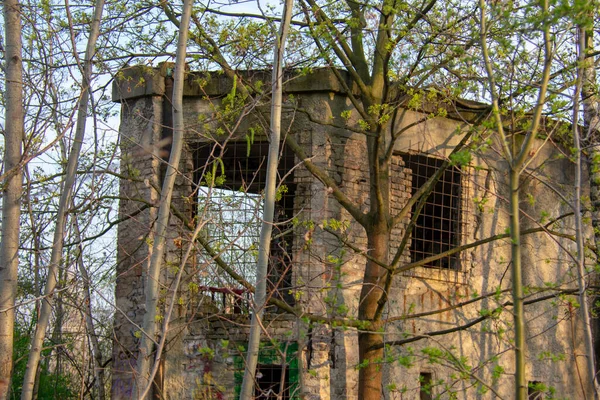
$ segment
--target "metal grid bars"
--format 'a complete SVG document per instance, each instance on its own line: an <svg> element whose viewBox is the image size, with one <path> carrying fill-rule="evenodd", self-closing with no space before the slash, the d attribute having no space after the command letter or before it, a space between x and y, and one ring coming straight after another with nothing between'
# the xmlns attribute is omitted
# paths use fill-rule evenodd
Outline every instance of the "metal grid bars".
<svg viewBox="0 0 600 400"><path fill-rule="evenodd" d="M298 343L288 342L278 345L263 343L259 351L258 362L256 372L254 399L271 400L295 400L299 399L299 380L300 370L298 356ZM234 374L236 387L235 390L236 395L235 398L239 397L245 367L243 353L242 351L239 356L234 357L234 366L236 370ZM241 348L245 349L245 344Z"/></svg>
<svg viewBox="0 0 600 400"><path fill-rule="evenodd" d="M206 223L202 234L212 249L237 273L247 281L254 282L262 217L263 203L262 192L265 184L268 147L268 142L260 142L249 145L245 142L232 141L225 144L206 143L198 146L195 151L195 181L199 185L196 192L198 223ZM278 169L278 184L282 183L278 192L278 199L275 210L273 236L268 288L273 295L282 297L284 285L289 292L291 277L289 265L292 237L288 224L283 223L293 217L294 185L292 176L284 176L294 165L294 155L283 148ZM205 252L198 252L198 284L201 290L212 296L217 293L224 297L233 297L217 302L223 312L238 312L246 307L239 307L240 299L236 291L227 289L239 289L240 285L227 274L222 273L210 256Z"/></svg>
<svg viewBox="0 0 600 400"><path fill-rule="evenodd" d="M417 218L415 226L412 231L411 244L410 248L411 262L417 262L434 255L442 253L460 245L462 236L465 232L462 222L462 205L461 196L463 192L461 170L455 166L449 166L434 186L429 195ZM443 160L421 154L402 154L408 174L411 178L411 195L415 194L442 166ZM460 261L458 253L424 265L430 268L460 270ZM417 209L418 201L413 208L413 216Z"/></svg>
<svg viewBox="0 0 600 400"><path fill-rule="evenodd" d="M284 366L280 365L264 364L257 364L256 376L255 399L284 400L290 399L290 386L289 369L286 368L284 373Z"/></svg>

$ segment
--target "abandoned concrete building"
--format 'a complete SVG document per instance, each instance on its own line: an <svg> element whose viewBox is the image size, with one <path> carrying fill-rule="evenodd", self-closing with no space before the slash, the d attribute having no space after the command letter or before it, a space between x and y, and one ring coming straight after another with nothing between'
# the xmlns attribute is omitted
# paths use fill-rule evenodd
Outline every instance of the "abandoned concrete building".
<svg viewBox="0 0 600 400"><path fill-rule="evenodd" d="M178 308L172 322L166 353L155 382L155 398L235 398L241 385L249 320L251 295L215 263L216 255L244 280L253 281L267 147L263 121L269 121L263 105L247 110L231 132L217 119L227 119L227 101L234 105L233 82L219 74L188 73L184 92L185 146L177 180L164 265L164 295L172 293L168 282L180 268L186 268L185 282L178 287ZM306 322L301 313L356 318L368 242L363 230L289 149L283 145L279 167L280 188L269 277L271 293L299 310L295 316L270 305L266 310L262 348L258 366L257 392L270 399L281 390L282 399L358 399L358 334L355 328ZM400 273L390 289L382 334L391 345L385 350L383 399L411 399L450 398L512 398L514 378L510 308L496 312L510 301L510 241L504 237ZM144 311L144 276L152 241L151 235L160 185L172 135L171 96L172 81L167 63L158 68L129 68L114 83L113 100L121 103L121 173L130 179L121 180L120 216L128 218L119 225L112 399L131 399L137 348ZM558 287L574 287L569 254L576 249L571 239L542 232L524 236L524 283L535 291L528 293L527 319L528 377L532 397L551 386L559 398L584 398L585 367L581 322L570 298L551 296L549 282ZM509 221L505 164L489 142L487 151L474 149L469 164L449 167L429 195L401 256L406 266L447 250L506 232ZM369 203L368 170L364 136L344 90L330 70L323 70L289 80L285 87L284 134L292 135L313 163L324 169L349 198L366 208ZM391 209L399 211L415 191L432 176L469 127L477 111L477 103L447 104L447 115L422 118L430 113L426 105L404 109L396 117L396 129L407 128L398 140L392 160ZM539 141L525 184L529 198L523 201L523 229L532 228L558 217L551 230L570 233L569 207L550 187L562 188L563 193L571 193L574 168L555 143ZM205 223L200 238L215 249L213 255L197 244L192 261L182 267L181 259L190 241L192 221ZM391 242L391 255L400 247L407 221L396 226ZM245 78L270 82L269 74L246 71Z"/></svg>

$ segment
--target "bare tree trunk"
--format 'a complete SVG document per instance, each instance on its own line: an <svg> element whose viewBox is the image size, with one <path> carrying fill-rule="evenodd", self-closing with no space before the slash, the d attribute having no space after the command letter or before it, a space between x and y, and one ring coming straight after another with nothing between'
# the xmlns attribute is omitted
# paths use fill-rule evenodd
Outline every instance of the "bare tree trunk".
<svg viewBox="0 0 600 400"><path fill-rule="evenodd" d="M32 399L34 395L34 387L44 339L52 310L53 296L57 282L57 273L62 256L64 234L66 225L68 208L71 203L72 192L76 176L76 169L85 134L86 123L90 91L90 85L92 69L92 60L95 53L96 42L100 32L100 23L104 6L104 0L97 0L84 60L82 71L82 90L78 105L77 122L75 136L69 157L63 190L60 199L56 219L52 250L48 273L40 315L32 341L23 385L21 399L26 400Z"/></svg>
<svg viewBox="0 0 600 400"><path fill-rule="evenodd" d="M92 316L91 292L90 289L91 281L83 261L83 247L81 244L81 235L77 219L73 224L77 241L80 243L78 247L77 262L78 267L82 280L84 292L84 300L81 311L84 315L86 326L87 335L89 339L93 359L95 383L98 400L105 400L106 398L104 383L105 379L102 356L99 345Z"/></svg>
<svg viewBox="0 0 600 400"><path fill-rule="evenodd" d="M520 170L511 165L509 174L510 206L511 261L511 273L513 305L514 330L515 334L514 342L515 354L515 379L516 399L523 400L527 399L527 388L528 382L526 376L526 350L525 346L526 336L523 297L522 268L522 262L520 230L519 184Z"/></svg>
<svg viewBox="0 0 600 400"><path fill-rule="evenodd" d="M54 325L50 339L51 347L49 355L45 359L45 365L49 367L50 361L54 356L54 368L53 373L59 377L62 373L62 358L64 350L63 346L62 329L63 325L64 307L63 298L64 292L61 290L64 283L66 267L70 265L68 253L63 260L63 268L59 268L57 272L58 274L56 293L54 297L54 305L53 309L54 319ZM63 137L59 142L62 159L67 160L68 158L66 138ZM35 389L32 398L37 399L37 389L39 386L39 372L41 367L39 363L35 376L36 380L34 385ZM64 183L60 184L59 190L64 193Z"/></svg>
<svg viewBox="0 0 600 400"><path fill-rule="evenodd" d="M5 146L4 161L4 172L8 173L5 180L1 182L2 190L2 239L0 247L0 400L7 399L9 395L12 370L14 321L15 315L14 311L17 283L19 237L20 231L20 207L22 191L22 170L19 165L22 155L22 145L24 134L24 121L22 71L21 11L18 0L4 0L5 47L5 118L4 141Z"/></svg>
<svg viewBox="0 0 600 400"><path fill-rule="evenodd" d="M65 315L63 298L64 294L63 287L65 280L65 268L59 268L57 272L58 276L57 282L57 290L54 296L54 308L53 306L54 323L49 341L51 346L50 352L46 358L46 365L50 365L51 359L53 362L53 373L57 376L62 375L63 365L63 355L64 351L63 342L62 330L64 322L64 313ZM63 265L69 265L69 260L63 260ZM37 396L33 396L35 399Z"/></svg>
<svg viewBox="0 0 600 400"><path fill-rule="evenodd" d="M240 395L240 399L249 400L253 398L256 367L258 361L261 332L261 320L265 305L269 254L270 250L276 191L276 183L281 131L282 92L283 76L283 69L282 65L286 39L290 24L293 4L293 0L286 0L284 5L282 21L280 25L279 34L275 42L272 82L271 116L270 123L271 132L267 164L267 172L265 186L265 195L263 209L263 220L260 235L258 260L256 274L256 288L254 298L254 310L252 314L245 369Z"/></svg>
<svg viewBox="0 0 600 400"><path fill-rule="evenodd" d="M159 292L160 271L165 247L165 238L170 216L170 208L175 180L178 172L184 137L183 102L183 90L185 75L185 62L189 25L193 0L185 0L179 28L179 35L174 76L173 93L173 140L169 162L162 187L159 212L156 223L153 246L145 283L145 311L142 329L143 329L137 362L137 374L135 395L140 399L146 398L151 384L149 377L151 360L157 330L156 321Z"/></svg>
<svg viewBox="0 0 600 400"><path fill-rule="evenodd" d="M593 23L586 28L580 27L580 57L581 101L583 108L584 131L582 135L582 142L586 147L585 151L589 177L591 208L591 218L595 245L598 250L600 247L600 100L597 87L595 65L593 55L594 50L593 35ZM594 372L600 368L600 325L596 317L594 326L591 325L590 314L588 314L588 321L595 332L592 333L592 348L590 353L588 350L588 358L593 356L593 360L588 360L588 369L591 369L589 362L593 363ZM598 1L591 1L588 5L589 9L587 15L593 20ZM594 395L598 397L599 387L595 374L592 383L594 383ZM600 263L600 251L596 250L596 263ZM574 121L578 120L578 113L574 114ZM594 303L600 298L596 297L592 299ZM578 123L574 123L574 127L578 128ZM578 255L583 253L578 248ZM578 159L581 151L577 151ZM594 345L594 333L596 337ZM576 212L577 217L580 214Z"/></svg>
<svg viewBox="0 0 600 400"><path fill-rule="evenodd" d="M515 400L525 400L528 396L528 382L526 376L526 323L524 315L524 306L522 272L522 247L520 233L520 209L519 204L520 184L519 179L529 160L531 151L538 131L546 98L553 56L552 51L552 40L548 23L543 25L544 57L544 64L536 102L535 110L531 118L531 127L524 137L523 141L518 147L511 143L504 129L504 121L498 104L497 83L487 44L487 17L486 4L484 0L479 1L482 56L485 64L490 93L492 98L492 113L495 120L495 125L509 169L511 257L512 294L513 302L515 364ZM548 12L549 4L547 0L542 0L539 5L544 14Z"/></svg>
<svg viewBox="0 0 600 400"><path fill-rule="evenodd" d="M588 376L588 380L592 388L594 399L598 400L598 390L596 378L594 350L591 321L591 316L589 310L587 294L587 287L585 267L585 252L583 230L581 203L582 175L582 163L580 133L579 127L580 95L583 78L583 73L585 66L584 62L586 49L585 44L585 34L583 29L579 28L578 52L579 56L579 64L576 87L574 98L573 115L573 123L572 125L575 155L576 159L574 208L576 231L577 257L577 276L581 319L583 323L583 329L586 352L586 359Z"/></svg>
<svg viewBox="0 0 600 400"><path fill-rule="evenodd" d="M31 201L27 201L27 213L31 230L31 235L33 247L34 261L33 269L34 279L33 292L37 298L39 298L40 290L40 267L42 263L41 260L41 232L42 228L38 227L38 223L35 217ZM23 171L25 178L25 183L23 196L27 199L32 199L33 197L31 190L32 186L28 165L23 165ZM38 319L40 307L40 303L39 299L36 299L33 315L34 322Z"/></svg>
<svg viewBox="0 0 600 400"><path fill-rule="evenodd" d="M582 88L581 92L582 98L584 126L585 130L585 141L588 155L587 159L590 177L590 192L592 204L592 224L594 228L594 236L596 247L600 249L600 139L600 97L598 90L594 57L593 26L591 26L583 32L585 44L584 56L582 64ZM591 11L592 16L595 8L591 7L598 1L590 2ZM600 260L600 250L599 249L598 256Z"/></svg>

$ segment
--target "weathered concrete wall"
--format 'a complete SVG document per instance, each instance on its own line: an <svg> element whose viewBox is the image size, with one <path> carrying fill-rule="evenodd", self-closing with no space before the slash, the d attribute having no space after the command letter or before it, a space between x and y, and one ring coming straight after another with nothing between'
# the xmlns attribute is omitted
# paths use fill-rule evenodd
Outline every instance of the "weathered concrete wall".
<svg viewBox="0 0 600 400"><path fill-rule="evenodd" d="M185 397L202 398L215 398L231 399L235 398L235 384L239 384L240 375L244 370L240 370L245 356L245 345L248 341L250 318L246 315L237 315L224 318L214 315L207 316L193 322L189 327L189 335L185 337L183 344L185 356L178 360L184 365L184 373L179 376L182 386L178 388L169 387L169 395L172 399ZM296 318L286 315L266 314L263 322L269 333L271 338L281 344L282 348L294 342L296 336L295 327Z"/></svg>
<svg viewBox="0 0 600 400"><path fill-rule="evenodd" d="M120 132L121 152L121 174L131 179L121 181L120 195L123 199L120 203L119 218L130 217L119 225L117 251L116 311L114 325L112 399L132 398L132 381L140 327L143 321L144 305L144 291L145 273L151 247L151 227L156 215L155 209L147 207L156 203L159 197L155 189L159 183L159 163L154 144L160 140L160 123L162 119L162 100L160 96L148 96L129 100L122 103Z"/></svg>
<svg viewBox="0 0 600 400"><path fill-rule="evenodd" d="M439 331L457 329L510 302L510 239L503 239L461 252L459 270L419 267L399 274L392 285L383 333L387 343ZM492 318L457 331L386 349L384 397L392 399L419 398L419 374L430 373L437 384L432 391L445 398L455 391L459 399L513 397L512 316L508 307ZM322 315L356 317L365 261L324 229L324 221L347 221L346 241L368 253L366 233L307 170L299 166L295 172L296 193L294 207L299 221L294 238L294 278L301 311ZM284 124L316 165L326 170L348 197L367 211L369 203L366 147L355 110L331 73L317 70L316 75L292 80L287 87L288 98ZM171 398L191 398L209 387L231 399L236 365L231 352L246 340L247 320L225 315L206 317L197 312L195 298L184 291L164 370L164 391ZM302 320L280 316L269 322L269 331L277 340L298 342L302 369L300 389L308 399L357 399L358 336L356 329L305 324ZM130 70L118 84L114 99L123 98L122 134L123 174L134 164L136 182L122 182L121 195L156 203L157 195L149 183L159 184L160 170L157 146L164 125L165 69L139 80L140 70ZM570 298L552 298L526 306L529 380L553 386L560 397L580 399L583 395L576 372L586 376L579 320ZM134 323L141 324L143 309L143 271L147 260L153 211L145 210L119 227L119 266L117 284L117 305L123 313L115 318L115 364L113 398L127 398L136 330ZM471 166L461 169L462 245L506 232L509 220L506 165L493 143L474 150ZM473 118L468 110L445 117L427 117L427 113L407 110L397 114L394 126L399 130L423 119L422 123L407 129L397 141L391 169L391 210L399 212L411 196L411 172L405 165L401 153L418 152L441 158L448 156L470 125L461 118ZM193 214L189 199L193 192L193 143L211 140L218 125L215 120L224 95L231 91L231 82L215 74L208 82L201 74L190 74L185 93L186 146L178 180L176 207L191 218ZM535 228L570 211L568 206L540 180L548 180L568 194L574 167L564 158L556 157L560 150L540 143L524 183L523 214L523 228ZM571 240L538 233L524 236L525 284L531 286L528 301L550 294L548 283L564 289L573 287L572 263L567 252L575 249ZM189 235L174 218L167 265L177 266ZM246 117L232 138L242 138L249 126L261 122L262 105L253 116ZM391 256L398 248L406 225L405 221L396 227L391 238ZM121 215L131 215L141 204L134 200L121 202ZM573 222L566 217L556 229L568 233ZM469 372L490 386L481 386L475 379L458 379ZM407 247L401 256L400 266L411 262ZM352 112L348 121L341 117L344 110Z"/></svg>

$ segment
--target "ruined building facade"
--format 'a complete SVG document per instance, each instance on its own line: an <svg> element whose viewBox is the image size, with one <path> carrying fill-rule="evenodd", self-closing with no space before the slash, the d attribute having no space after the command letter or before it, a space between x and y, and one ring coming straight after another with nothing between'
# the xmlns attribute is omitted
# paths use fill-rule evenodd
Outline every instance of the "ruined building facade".
<svg viewBox="0 0 600 400"><path fill-rule="evenodd" d="M188 73L184 92L185 144L176 184L163 271L162 297L173 295L172 279L181 267L185 270L162 364L155 382L154 393L165 398L234 398L241 384L248 331L251 294L218 266L217 256L243 279L252 282L261 206L261 195L268 144L264 131L268 115L265 97L244 110L237 107L233 82L221 75ZM271 294L296 308L296 316L273 305L266 310L257 389L264 393L284 388L284 398L329 399L357 399L359 361L356 328L310 323L301 314L356 318L368 241L363 230L289 149L283 145L279 170L279 192L268 282ZM389 346L382 364L385 385L382 396L392 399L446 398L456 391L458 398L513 397L512 315L506 306L510 299L510 240L504 237L399 273L389 292L382 333ZM170 149L172 80L168 63L158 68L124 69L114 84L114 100L121 103L121 192L116 299L113 360L113 399L131 398L136 354L144 310L144 287L161 182ZM561 398L582 398L586 374L581 324L571 297L553 296L555 290L575 287L572 273L574 243L565 237L541 232L524 235L524 283L532 289L527 293L528 375L531 394L551 386ZM506 163L497 155L493 141L478 143L469 162L449 166L428 198L401 255L400 265L409 265L448 250L507 232L509 220ZM326 172L352 201L366 209L370 201L365 139L357 116L341 85L329 70L318 70L309 75L295 76L285 85L284 135L292 135L312 162ZM395 114L389 126L402 133L392 158L390 185L392 211L400 211L414 192L431 177L469 128L479 109L471 102L435 104L429 99ZM524 175L523 229L534 228L571 212L569 207L552 188L571 194L574 167L555 145L539 140L529 173ZM192 224L204 223L187 265L180 263L190 243ZM411 215L394 229L389 254L396 254ZM570 234L572 222L567 216L548 229ZM249 72L242 75L257 85L271 80L265 73Z"/></svg>

